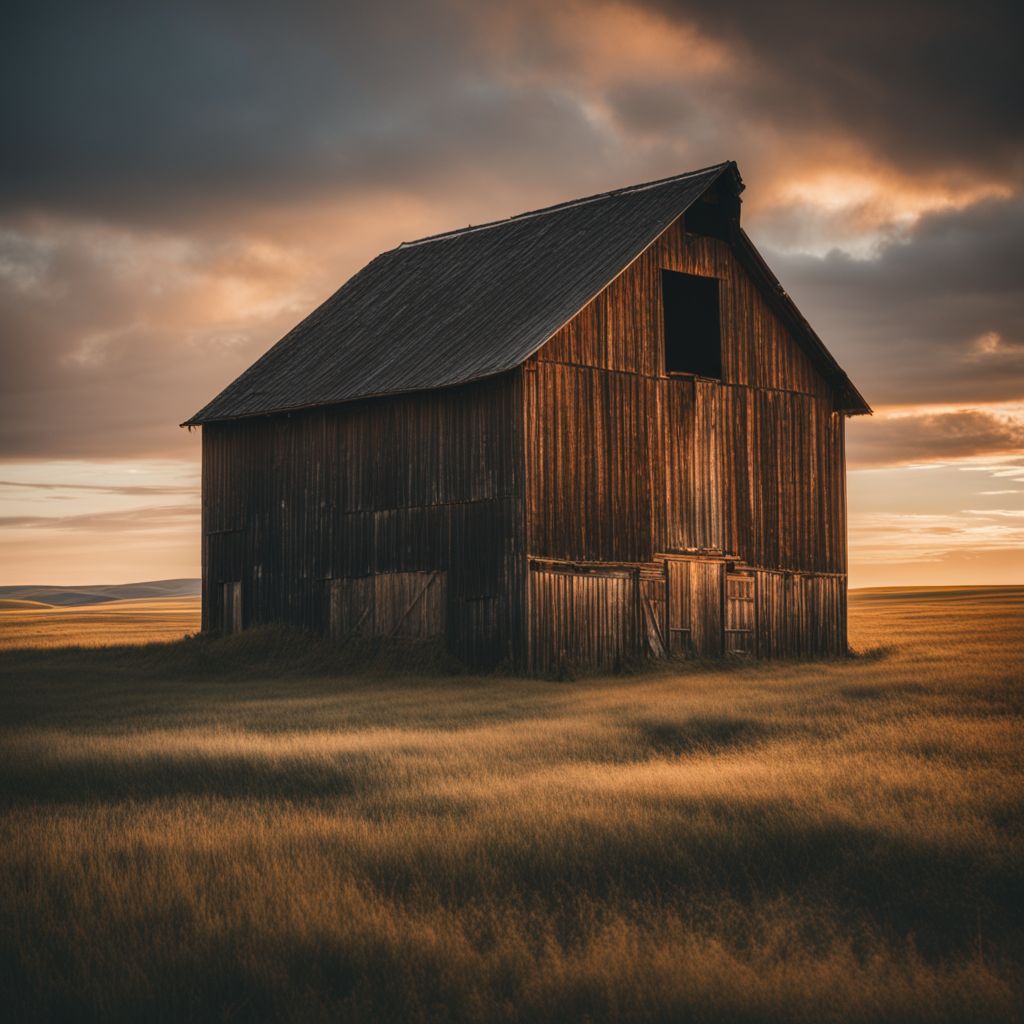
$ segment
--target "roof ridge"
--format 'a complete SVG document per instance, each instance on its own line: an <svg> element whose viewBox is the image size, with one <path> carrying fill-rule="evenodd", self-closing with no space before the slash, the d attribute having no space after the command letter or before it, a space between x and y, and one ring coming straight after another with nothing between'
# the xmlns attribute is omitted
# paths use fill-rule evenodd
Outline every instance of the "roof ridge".
<svg viewBox="0 0 1024 1024"><path fill-rule="evenodd" d="M655 180L617 188L535 209L477 225L471 225L402 242L397 248L406 248L484 230L512 222L531 218L629 193L636 192L680 181L734 165L734 161L725 161L720 163Z"/></svg>

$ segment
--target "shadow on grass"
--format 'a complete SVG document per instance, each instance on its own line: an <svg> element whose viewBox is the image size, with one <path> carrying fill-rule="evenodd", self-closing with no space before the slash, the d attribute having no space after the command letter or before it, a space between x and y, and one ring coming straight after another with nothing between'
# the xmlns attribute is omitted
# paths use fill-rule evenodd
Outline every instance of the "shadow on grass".
<svg viewBox="0 0 1024 1024"><path fill-rule="evenodd" d="M205 797L265 801L314 802L371 793L388 778L382 758L368 753L348 751L322 759L283 758L278 760L247 754L162 755L158 753L123 759L101 755L78 757L61 762L38 764L22 758L10 758L0 773L0 808L44 804L76 806L124 801L142 802L194 797Z"/></svg>
<svg viewBox="0 0 1024 1024"><path fill-rule="evenodd" d="M480 675L444 649L443 642L396 639L360 639L337 641L284 626L258 626L236 635L194 634L177 641L132 645L13 648L0 651L0 678L32 677L38 680L70 681L88 677L111 679L124 678L155 680L206 680L365 677L430 677L438 679ZM610 672L577 668L547 677L547 681L571 681L610 676L643 676L668 672L680 675L741 672L790 663L797 665L841 663L847 656L820 656L802 658L742 661L732 659L630 658ZM891 654L891 648L876 648L863 652L851 652L849 657L870 662ZM510 670L507 664L483 675L499 675Z"/></svg>
<svg viewBox="0 0 1024 1024"><path fill-rule="evenodd" d="M720 716L697 716L681 721L657 718L642 719L635 722L645 749L659 755L678 756L699 753L715 753L765 740L777 735L777 731L766 724L752 719Z"/></svg>
<svg viewBox="0 0 1024 1024"><path fill-rule="evenodd" d="M100 647L15 648L0 652L0 671L12 675L29 672L39 676L100 675L130 675L148 678L203 679L304 676L329 676L356 672L448 676L465 670L461 663L447 654L439 643L400 640L336 642L284 627L268 626L253 628L237 635L195 634L174 642Z"/></svg>
<svg viewBox="0 0 1024 1024"><path fill-rule="evenodd" d="M862 663L874 663L886 660L896 653L897 649L894 645L879 645L862 649L851 647L848 651L847 658L852 661Z"/></svg>

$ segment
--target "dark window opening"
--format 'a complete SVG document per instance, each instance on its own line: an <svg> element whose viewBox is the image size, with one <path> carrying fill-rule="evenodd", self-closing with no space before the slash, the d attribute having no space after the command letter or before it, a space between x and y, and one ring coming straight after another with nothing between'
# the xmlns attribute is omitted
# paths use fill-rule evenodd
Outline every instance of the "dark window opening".
<svg viewBox="0 0 1024 1024"><path fill-rule="evenodd" d="M721 350L719 304L719 284L717 279L662 270L662 284L664 319L665 369L668 374L690 374L717 379L721 379Z"/></svg>

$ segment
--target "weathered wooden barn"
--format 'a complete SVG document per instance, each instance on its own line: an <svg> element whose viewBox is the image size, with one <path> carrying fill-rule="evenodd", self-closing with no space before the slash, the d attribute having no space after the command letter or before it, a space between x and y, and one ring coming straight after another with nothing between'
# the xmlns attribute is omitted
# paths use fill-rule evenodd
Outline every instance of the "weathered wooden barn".
<svg viewBox="0 0 1024 1024"><path fill-rule="evenodd" d="M377 257L190 420L203 434L203 627L213 631L277 622L344 636L442 638L450 651L474 666L547 673L565 664L607 668L642 654L778 656L844 652L846 645L845 417L871 410L781 287L740 226L741 177L732 162L404 244Z"/></svg>

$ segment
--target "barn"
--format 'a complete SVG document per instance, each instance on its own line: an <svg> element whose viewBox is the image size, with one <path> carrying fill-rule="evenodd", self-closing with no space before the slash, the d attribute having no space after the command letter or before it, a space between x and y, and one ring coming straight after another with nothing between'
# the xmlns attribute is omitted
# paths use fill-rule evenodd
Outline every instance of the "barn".
<svg viewBox="0 0 1024 1024"><path fill-rule="evenodd" d="M734 162L727 163L401 244L369 263L184 425L202 427L203 629L223 632L276 622L330 635L434 640L471 666L545 674L569 666L609 670L639 656L798 656L842 653L846 648L845 417L871 411L739 226L742 178Z"/></svg>

